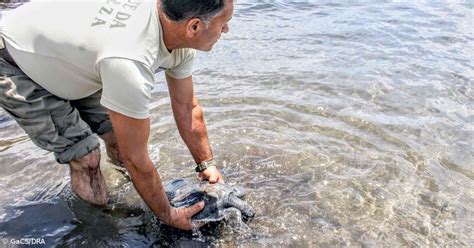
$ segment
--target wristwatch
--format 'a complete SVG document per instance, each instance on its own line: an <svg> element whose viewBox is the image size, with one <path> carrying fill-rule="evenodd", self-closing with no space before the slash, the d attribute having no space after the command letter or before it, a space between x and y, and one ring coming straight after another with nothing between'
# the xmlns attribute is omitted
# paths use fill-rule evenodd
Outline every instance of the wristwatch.
<svg viewBox="0 0 474 248"><path fill-rule="evenodd" d="M215 160L213 159L209 159L211 160L204 161L201 163L196 165L195 171L197 172L201 172L208 168L212 166L217 166L217 164Z"/></svg>

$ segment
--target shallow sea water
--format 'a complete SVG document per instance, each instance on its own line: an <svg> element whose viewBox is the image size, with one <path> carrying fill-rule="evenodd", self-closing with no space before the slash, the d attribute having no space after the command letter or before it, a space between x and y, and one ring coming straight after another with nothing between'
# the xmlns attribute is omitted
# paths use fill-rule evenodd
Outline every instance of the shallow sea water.
<svg viewBox="0 0 474 248"><path fill-rule="evenodd" d="M474 245L474 189L473 146L474 117L473 68L473 4L469 1L430 2L426 1L357 3L352 1L336 3L313 1L258 1L238 0L229 33L224 35L211 53L198 53L194 76L196 93L203 106L213 150L228 184L238 184L248 189L247 200L256 210L257 216L248 223L249 229L234 230L220 224L204 228L201 237L162 226L150 213L94 208L76 198L70 189L68 168L55 163L52 154L36 148L10 117L0 109L0 238L44 238L48 246L69 247L204 247L208 246L239 247L321 247L336 246L369 247L392 246L436 247L440 246L469 247ZM175 127L163 75L157 75L152 106L152 131L148 149L164 180L180 177L194 178L193 163Z"/></svg>

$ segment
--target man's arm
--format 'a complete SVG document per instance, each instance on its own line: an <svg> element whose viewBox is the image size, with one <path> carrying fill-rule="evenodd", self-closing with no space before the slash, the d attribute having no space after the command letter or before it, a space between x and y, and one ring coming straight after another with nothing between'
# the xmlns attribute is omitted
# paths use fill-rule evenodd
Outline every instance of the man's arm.
<svg viewBox="0 0 474 248"><path fill-rule="evenodd" d="M167 224L185 230L191 230L191 217L202 209L204 205L202 202L187 208L176 209L171 207L163 186L160 176L149 157L147 146L150 129L150 123L149 119L134 119L116 112L109 110L110 117L117 140L122 160L132 179L134 185L137 191L148 206L155 214L156 216Z"/></svg>
<svg viewBox="0 0 474 248"><path fill-rule="evenodd" d="M209 144L207 130L201 107L194 93L192 77L191 76L183 79L175 79L167 75L166 75L171 101L172 108L175 120L181 136L192 155L196 163L200 163L213 158L212 152ZM219 182L224 182L223 178L219 171L214 167L210 167L199 173L199 179L207 179L210 183Z"/></svg>

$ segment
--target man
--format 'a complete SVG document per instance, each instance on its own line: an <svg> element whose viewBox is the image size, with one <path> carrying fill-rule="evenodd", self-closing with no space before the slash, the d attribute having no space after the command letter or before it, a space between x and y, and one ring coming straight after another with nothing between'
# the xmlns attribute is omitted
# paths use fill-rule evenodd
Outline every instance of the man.
<svg viewBox="0 0 474 248"><path fill-rule="evenodd" d="M233 13L233 0L159 0L155 2L140 0L100 0L102 1L36 2L28 3L8 13L3 19L3 41L0 45L0 105L11 114L37 146L53 152L57 162L70 165L72 188L79 197L96 205L105 205L107 201L107 189L99 168L100 154L98 136L104 140L109 157L117 164L124 165L131 177L137 191L156 216L169 225L186 230L191 229L191 217L202 209L204 204L200 203L185 209L172 208L166 196L160 177L148 155L147 145L150 129L149 111L148 106L154 81L153 74L161 69L165 70L175 120L180 134L197 164L198 178L212 182L225 182L214 162L200 105L194 94L191 72L194 56L194 49L210 51L222 33L228 32L228 23Z"/></svg>

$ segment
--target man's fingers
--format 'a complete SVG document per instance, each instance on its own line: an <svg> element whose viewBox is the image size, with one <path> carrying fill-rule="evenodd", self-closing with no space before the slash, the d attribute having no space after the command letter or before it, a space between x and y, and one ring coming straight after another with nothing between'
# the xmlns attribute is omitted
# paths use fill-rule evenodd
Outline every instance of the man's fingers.
<svg viewBox="0 0 474 248"><path fill-rule="evenodd" d="M209 179L210 184L211 183L216 183L218 180L218 176L216 174L214 174L212 175L211 176Z"/></svg>
<svg viewBox="0 0 474 248"><path fill-rule="evenodd" d="M193 224L198 228L200 228L206 224L206 222L202 221L193 221Z"/></svg>
<svg viewBox="0 0 474 248"><path fill-rule="evenodd" d="M191 217L198 213L199 212L203 209L205 204L204 201L202 201L200 202L195 204L188 208L188 213L190 218Z"/></svg>
<svg viewBox="0 0 474 248"><path fill-rule="evenodd" d="M204 180L204 178L202 174L203 173L199 173L197 177L199 181L200 179L200 181Z"/></svg>

